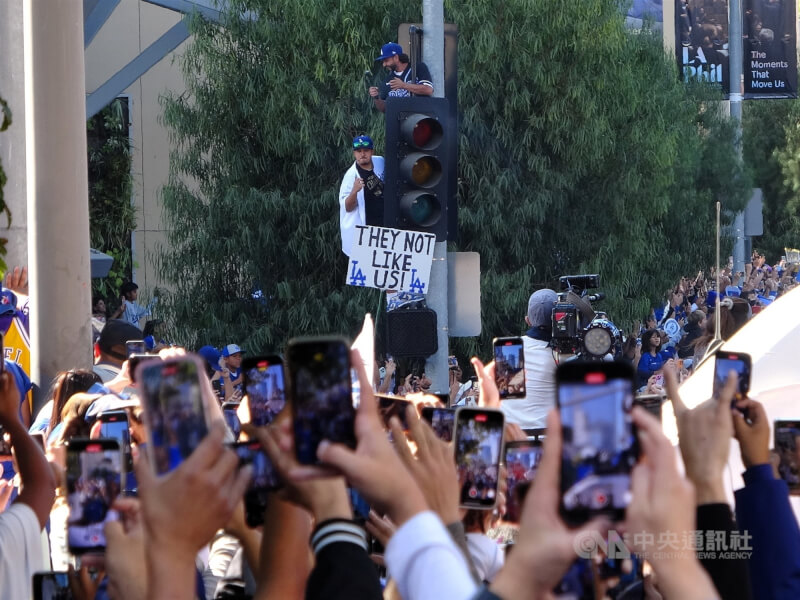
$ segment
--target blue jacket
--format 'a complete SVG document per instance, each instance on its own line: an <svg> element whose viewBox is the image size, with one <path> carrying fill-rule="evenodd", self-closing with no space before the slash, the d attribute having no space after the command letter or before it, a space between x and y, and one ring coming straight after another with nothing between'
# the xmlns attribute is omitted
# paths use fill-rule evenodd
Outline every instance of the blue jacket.
<svg viewBox="0 0 800 600"><path fill-rule="evenodd" d="M771 465L764 464L748 468L743 475L745 487L735 492L737 523L745 538L752 536L749 545L753 547L750 559L751 586L754 598L770 600L800 598L800 530L790 504L787 483L774 477Z"/></svg>

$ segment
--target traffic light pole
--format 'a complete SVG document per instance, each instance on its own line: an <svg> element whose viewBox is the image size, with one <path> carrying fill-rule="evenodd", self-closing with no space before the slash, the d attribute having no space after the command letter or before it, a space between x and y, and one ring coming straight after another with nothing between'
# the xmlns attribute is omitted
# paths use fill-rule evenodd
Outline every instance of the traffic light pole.
<svg viewBox="0 0 800 600"><path fill-rule="evenodd" d="M434 253L429 282L429 290L426 296L427 306L435 311L437 316L437 327L438 349L436 353L426 360L426 373L432 382L431 390L442 393L449 393L448 357L449 353L448 318L448 304L447 240L435 243ZM434 89L433 97L444 97L444 27L443 0L423 0L423 53L424 61L430 71Z"/></svg>

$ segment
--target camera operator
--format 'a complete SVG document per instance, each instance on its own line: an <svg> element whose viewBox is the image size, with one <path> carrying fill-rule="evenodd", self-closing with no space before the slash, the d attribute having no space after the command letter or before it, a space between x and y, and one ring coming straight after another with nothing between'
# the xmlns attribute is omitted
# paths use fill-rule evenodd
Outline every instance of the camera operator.
<svg viewBox="0 0 800 600"><path fill-rule="evenodd" d="M524 346L526 386L526 397L519 399L506 399L501 402L501 408L508 422L516 424L525 429L535 429L544 428L548 411L553 408L556 394L555 375L557 363L550 345L552 334L552 310L558 299L557 293L549 289L542 289L533 293L529 298L527 314L525 320L529 328L522 338Z"/></svg>

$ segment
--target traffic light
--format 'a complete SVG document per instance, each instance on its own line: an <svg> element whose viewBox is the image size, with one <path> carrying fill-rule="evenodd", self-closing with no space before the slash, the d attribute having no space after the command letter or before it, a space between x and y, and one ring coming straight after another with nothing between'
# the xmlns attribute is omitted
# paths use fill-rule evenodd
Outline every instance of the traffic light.
<svg viewBox="0 0 800 600"><path fill-rule="evenodd" d="M386 139L384 195L385 199L385 226L399 229L435 233L437 241L446 241L448 236L448 206L455 195L451 170L455 170L455 161L450 150L454 135L448 102L445 98L413 97L409 98L390 98L386 103Z"/></svg>

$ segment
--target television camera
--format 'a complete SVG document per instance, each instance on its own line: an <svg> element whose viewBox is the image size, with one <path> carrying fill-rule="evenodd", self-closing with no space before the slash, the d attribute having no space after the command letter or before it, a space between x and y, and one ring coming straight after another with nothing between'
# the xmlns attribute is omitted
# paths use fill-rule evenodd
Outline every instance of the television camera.
<svg viewBox="0 0 800 600"><path fill-rule="evenodd" d="M551 346L563 354L573 354L586 360L602 360L608 353L617 359L622 353L622 336L620 331L604 312L594 310L591 303L599 301L606 297L603 293L588 294L588 290L599 288L599 275L595 274L561 276L559 279L561 290L558 301L552 310L552 331Z"/></svg>

